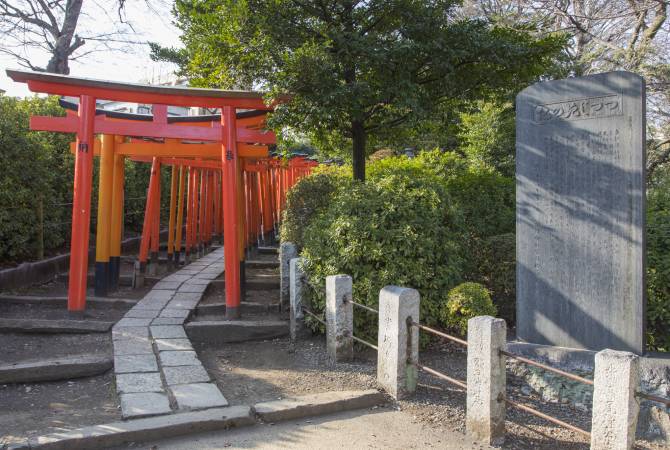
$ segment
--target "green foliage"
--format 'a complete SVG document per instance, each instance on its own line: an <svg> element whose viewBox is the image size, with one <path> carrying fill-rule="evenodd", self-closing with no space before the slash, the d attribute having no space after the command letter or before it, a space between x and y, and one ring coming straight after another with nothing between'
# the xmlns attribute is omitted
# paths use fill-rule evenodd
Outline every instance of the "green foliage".
<svg viewBox="0 0 670 450"><path fill-rule="evenodd" d="M462 335L466 335L467 331L467 324L468 320L474 317L483 315L496 316L497 311L486 288L480 284L472 282L467 282L459 285L449 291L446 304L445 302L440 311L440 316L442 321L445 326L456 331Z"/></svg>
<svg viewBox="0 0 670 450"><path fill-rule="evenodd" d="M461 280L462 257L459 242L462 242L463 228L460 218L437 175L422 162L405 158L387 158L371 165L370 176L366 184L341 177L332 176L339 186L332 194L325 209L313 216L305 230L302 255L308 259L307 271L313 310L322 311L325 304L325 276L342 273L351 275L354 281L354 297L356 301L377 308L379 289L390 284L414 287L422 294L421 310L422 320L429 324L436 324L444 293ZM377 329L376 318L358 313L355 317L355 328L361 337L375 339Z"/></svg>
<svg viewBox="0 0 670 450"><path fill-rule="evenodd" d="M648 349L662 351L670 351L670 219L670 176L658 177L656 186L648 191L647 216L647 331Z"/></svg>
<svg viewBox="0 0 670 450"><path fill-rule="evenodd" d="M515 117L514 110L511 104L501 104L493 102L476 102L471 110L460 115L460 123L458 136L461 142L459 148L473 164L493 169L506 176L513 177L515 172L514 162L515 148Z"/></svg>
<svg viewBox="0 0 670 450"><path fill-rule="evenodd" d="M367 135L383 138L397 126L421 127L422 120L432 117L444 102L479 99L516 91L545 74L565 42L564 37L553 35L534 37L527 29L495 27L485 21L460 18L456 10L461 2L457 0L404 0L354 3L337 0L295 2L288 0L177 0L174 9L177 25L182 31L183 50L152 47L154 58L176 62L195 85L227 88L261 86L274 97L287 92L292 94L291 101L278 107L272 122L277 126L292 126L324 142L331 142L334 135L351 140L358 160L360 145L365 149Z"/></svg>
<svg viewBox="0 0 670 450"><path fill-rule="evenodd" d="M476 280L485 285L491 293L500 316L511 326L515 324L516 314L516 236L514 232L493 236L478 241L471 247L477 265L470 278Z"/></svg>

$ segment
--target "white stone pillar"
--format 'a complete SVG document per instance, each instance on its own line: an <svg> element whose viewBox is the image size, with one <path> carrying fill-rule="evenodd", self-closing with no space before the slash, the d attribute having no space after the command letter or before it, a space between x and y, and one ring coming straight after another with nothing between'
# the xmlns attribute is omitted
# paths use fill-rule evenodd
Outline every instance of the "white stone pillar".
<svg viewBox="0 0 670 450"><path fill-rule="evenodd" d="M333 361L347 361L352 359L353 355L353 306L351 302L346 300L352 300L352 278L347 275L336 275L326 277L326 318L327 350L329 355Z"/></svg>
<svg viewBox="0 0 670 450"><path fill-rule="evenodd" d="M591 436L591 450L625 450L633 448L639 409L639 403L634 394L639 387L639 359L634 353L606 349L597 353L595 357L595 368Z"/></svg>
<svg viewBox="0 0 670 450"><path fill-rule="evenodd" d="M304 258L292 258L289 263L290 269L290 280L289 284L290 298L290 335L292 340L296 340L302 333L304 329L303 321L304 315L302 308L303 304L303 289L305 281L305 275L300 264L304 262Z"/></svg>
<svg viewBox="0 0 670 450"><path fill-rule="evenodd" d="M506 383L505 356L501 354L506 342L506 322L502 319L497 319L490 316L480 316L469 319L467 337L468 346L467 353L467 376L466 429L468 434L478 441L495 446L502 444L505 432L505 404L503 400L505 395Z"/></svg>
<svg viewBox="0 0 670 450"><path fill-rule="evenodd" d="M297 257L297 248L292 242L281 242L279 252L280 274L280 307L282 310L286 310L289 303L289 277L290 271L289 264L290 260Z"/></svg>
<svg viewBox="0 0 670 450"><path fill-rule="evenodd" d="M380 291L379 302L379 321L377 374L378 384L388 393L396 399L401 399L410 396L416 389L418 370L415 365L418 361L418 348L419 332L418 328L407 325L409 321L419 322L420 308L420 296L417 290L395 286L386 286Z"/></svg>

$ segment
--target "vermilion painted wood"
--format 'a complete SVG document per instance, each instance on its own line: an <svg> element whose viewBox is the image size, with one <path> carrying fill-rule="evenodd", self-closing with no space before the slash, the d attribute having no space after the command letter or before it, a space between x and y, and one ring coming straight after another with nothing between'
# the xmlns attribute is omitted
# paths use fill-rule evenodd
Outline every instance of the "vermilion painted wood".
<svg viewBox="0 0 670 450"><path fill-rule="evenodd" d="M223 190L224 206L224 247L226 306L227 310L239 313L240 297L240 291L238 235L237 179L238 175L237 164L237 150L236 145L237 139L235 121L235 109L225 105L222 109L221 122L222 157L224 168L223 176L224 184Z"/></svg>
<svg viewBox="0 0 670 450"><path fill-rule="evenodd" d="M157 175L160 167L158 158L153 158L149 184L147 191L147 195L145 207L145 212L144 216L142 233L140 245L139 258L140 263L146 263L147 261L150 245L151 233L153 218L153 210L155 203L154 201L156 186Z"/></svg>
<svg viewBox="0 0 670 450"><path fill-rule="evenodd" d="M71 250L68 292L68 311L81 311L85 310L88 264L88 253L90 226L90 213L93 165L93 150L94 134L93 125L96 99L87 95L81 95L78 114L77 139L76 143L74 184L72 218Z"/></svg>
<svg viewBox="0 0 670 450"><path fill-rule="evenodd" d="M221 124L214 124L210 127L180 125L163 123L135 121L118 121L108 120L103 116L97 116L95 119L94 134L108 134L126 136L135 136L165 138L184 139L198 141L207 141L220 142L221 136ZM32 116L30 120L31 129L37 131L48 131L72 133L77 132L78 120L74 117ZM237 132L237 141L245 143L272 144L276 143L276 135L270 131L259 131L241 127Z"/></svg>
<svg viewBox="0 0 670 450"><path fill-rule="evenodd" d="M151 253L159 253L160 243L160 218L161 196L161 158L156 158L158 162L156 181L156 186L154 189L152 216L151 237Z"/></svg>

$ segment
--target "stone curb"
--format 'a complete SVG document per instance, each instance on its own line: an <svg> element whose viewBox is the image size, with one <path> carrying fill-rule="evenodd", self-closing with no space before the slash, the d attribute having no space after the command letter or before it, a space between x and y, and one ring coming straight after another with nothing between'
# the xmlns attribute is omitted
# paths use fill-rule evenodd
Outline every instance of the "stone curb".
<svg viewBox="0 0 670 450"><path fill-rule="evenodd" d="M130 442L136 443L184 435L258 424L259 420L269 422L305 418L345 411L368 408L382 404L387 402L384 394L375 390L358 391L328 392L257 404L253 407L245 406L236 406L173 414L86 427L62 433L55 433L30 439L16 444L5 445L2 450L72 450L95 449L121 445Z"/></svg>
<svg viewBox="0 0 670 450"><path fill-rule="evenodd" d="M47 297L49 296L16 295L1 294L0 297L0 303L15 304L29 304L50 305L62 307L67 307L67 297L61 296ZM117 298L105 298L92 296L86 298L87 305L99 308L107 308L111 309L132 306L136 304L137 300Z"/></svg>
<svg viewBox="0 0 670 450"><path fill-rule="evenodd" d="M376 406L387 402L384 394L376 390L367 390L365 391L353 391L329 392L318 394L313 394L274 401L259 403L253 406L254 411L259 418L265 422L275 422L322 415Z"/></svg>
<svg viewBox="0 0 670 450"><path fill-rule="evenodd" d="M174 437L187 434L205 432L256 424L249 406L234 406L225 408L218 408L195 412L181 413L92 426L61 433L55 433L30 439L20 444L7 445L6 450L66 450L95 449L121 445L125 443L147 441Z"/></svg>
<svg viewBox="0 0 670 450"><path fill-rule="evenodd" d="M256 320L241 320L237 321L204 321L187 323L184 327L190 339L193 341L213 343L217 344L281 338L289 334L288 322L283 320L262 321Z"/></svg>
<svg viewBox="0 0 670 450"><path fill-rule="evenodd" d="M112 359L108 357L86 356L81 356L29 362L25 362L0 366L0 384L38 382L64 380L101 374L111 369L113 365Z"/></svg>
<svg viewBox="0 0 670 450"><path fill-rule="evenodd" d="M36 319L0 319L0 331L5 332L36 333L71 333L75 334L96 333L104 333L109 331L114 323L112 322L80 320L68 320L64 319L58 320Z"/></svg>

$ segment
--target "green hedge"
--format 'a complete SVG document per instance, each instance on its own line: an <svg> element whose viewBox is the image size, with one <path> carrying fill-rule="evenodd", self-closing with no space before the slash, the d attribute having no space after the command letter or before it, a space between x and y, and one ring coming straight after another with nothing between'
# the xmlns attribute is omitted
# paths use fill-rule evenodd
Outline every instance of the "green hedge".
<svg viewBox="0 0 670 450"><path fill-rule="evenodd" d="M69 246L74 158L68 146L75 139L72 134L29 131L29 116L34 115L62 116L65 112L58 104L58 97L17 99L0 95L0 157L3 162L3 169L0 175L0 265L10 265L37 258L38 251L38 233L40 226L40 202L43 210L44 249L45 255L69 251ZM125 231L129 235L141 230L146 192L150 168L149 164L127 161L125 179ZM91 224L91 246L96 242L94 238L96 223L98 189L98 162L96 157L94 165ZM163 168L162 210L164 217L167 210L169 187L169 168Z"/></svg>

